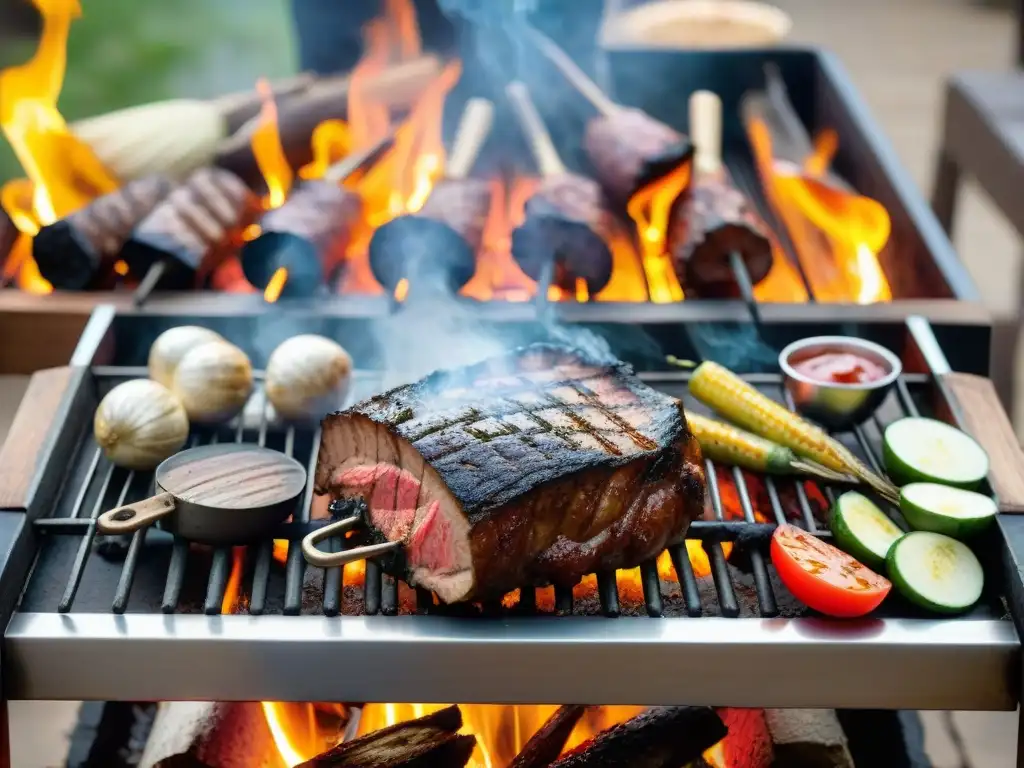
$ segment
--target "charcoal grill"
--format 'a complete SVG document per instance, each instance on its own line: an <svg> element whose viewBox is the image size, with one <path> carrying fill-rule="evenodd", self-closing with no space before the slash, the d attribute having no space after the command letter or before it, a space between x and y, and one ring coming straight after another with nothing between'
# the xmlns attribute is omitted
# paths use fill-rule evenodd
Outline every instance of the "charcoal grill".
<svg viewBox="0 0 1024 768"><path fill-rule="evenodd" d="M689 535L702 542L712 575L698 578L682 545L667 553L679 581L660 578L656 561L639 567L639 588L618 590L614 574L597 574L592 592L522 590L516 603L449 608L366 565L365 588L305 565L296 543L315 526L309 490L292 522L283 524L274 537L292 542L285 564L276 563L270 539L248 549L242 587L249 603L241 615L220 615L233 557L232 550L191 547L159 531L136 534L128 541L97 541L94 518L102 510L148 493L152 475L115 469L98 455L89 435L97 398L120 380L142 374L139 356L161 324L106 311L96 313L55 400L49 429L21 431L17 419L13 439L24 454L39 444L38 470L27 478L2 476L0 607L8 619L2 658L5 696L10 699L183 700L319 700L408 701L441 698L469 703L680 703L764 707L1011 709L1018 703L1020 649L1015 624L1024 614L1018 563L1024 542L1024 520L1005 515L985 550L989 589L981 605L965 617L939 621L894 600L882 616L852 624L821 620L805 613L777 580L766 553L772 525L787 518L826 537L813 489L709 465L711 519L694 523ZM906 413L960 413L968 404L926 320L914 318L905 323L866 329L903 355L907 371L876 419L840 438L869 462L877 465L880 426ZM239 423L192 435L194 442L251 439L313 464L317 434L270 424L258 394ZM647 366L643 375L652 385L685 398L686 374ZM379 388L371 354L355 351L357 397ZM661 331L680 355L691 354L679 323ZM757 374L749 379L772 396L782 396L777 374ZM767 327L783 342L806 334L800 326ZM245 344L243 325L216 327ZM800 670L778 684L779 668ZM723 501L735 488L735 506ZM722 544L735 546L727 560ZM735 507L738 519L723 519Z"/></svg>

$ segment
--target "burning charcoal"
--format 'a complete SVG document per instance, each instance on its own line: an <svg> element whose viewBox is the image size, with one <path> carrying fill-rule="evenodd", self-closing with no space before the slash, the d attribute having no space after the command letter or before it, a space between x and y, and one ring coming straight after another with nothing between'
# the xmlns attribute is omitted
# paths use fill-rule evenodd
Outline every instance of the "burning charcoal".
<svg viewBox="0 0 1024 768"><path fill-rule="evenodd" d="M557 44L535 29L531 31L540 49L558 68L574 87L595 106L599 113L587 123L584 140L584 148L608 197L617 203L624 204L639 189L664 176L690 159L694 149L687 137L641 110L622 106L611 101Z"/></svg>
<svg viewBox="0 0 1024 768"><path fill-rule="evenodd" d="M308 88L292 96L283 98L278 107L278 128L285 155L292 168L304 165L312 160L310 137L317 125L326 120L346 118L351 82L350 77L332 77L316 82ZM431 81L441 72L441 63L435 56L424 56L388 68L363 80L360 92L371 104L392 107L404 107L414 102ZM260 123L257 114L218 147L214 161L217 166L227 169L254 184L262 179L251 145L252 135Z"/></svg>
<svg viewBox="0 0 1024 768"><path fill-rule="evenodd" d="M173 185L169 179L159 174L130 182L117 191L105 195L53 224L43 227L33 240L33 255L43 277L58 289L83 290L108 275L123 246L133 230L171 191Z"/></svg>
<svg viewBox="0 0 1024 768"><path fill-rule="evenodd" d="M612 272L612 256L606 241L614 225L610 212L604 206L601 190L593 180L568 172L557 153L546 128L525 86L517 81L506 88L543 177L537 190L525 205L525 221L512 234L512 254L525 273L540 284L540 291L546 291L547 284L555 284L564 289L575 290L577 280L585 281L589 292L594 295L609 282Z"/></svg>
<svg viewBox="0 0 1024 768"><path fill-rule="evenodd" d="M193 285L198 270L209 257L232 243L253 220L259 208L258 200L240 178L225 170L214 168L203 168L193 173L181 186L176 188L140 223L124 246L121 256L127 262L130 275L143 279L150 291L155 286L171 289L187 288Z"/></svg>
<svg viewBox="0 0 1024 768"><path fill-rule="evenodd" d="M244 246L241 253L242 265L249 283L261 290L266 290L275 276L285 270L278 296L310 296L327 283L331 267L344 255L354 226L358 223L362 210L362 200L358 194L340 185L342 181L356 171L364 168L392 144L392 137L388 136L364 151L352 155L328 169L322 179L303 182L283 205L265 214L260 221L261 235Z"/></svg>
<svg viewBox="0 0 1024 768"><path fill-rule="evenodd" d="M727 729L715 711L707 707L663 707L651 709L586 741L558 760L550 764L550 768L675 768L689 763L726 736Z"/></svg>
<svg viewBox="0 0 1024 768"><path fill-rule="evenodd" d="M721 102L716 95L703 90L694 94L690 103L691 132L697 148L694 164L694 174L689 192L681 196L671 215L667 237L668 247L685 282L687 291L703 297L715 297L740 295L752 302L754 297L744 295L768 275L772 265L772 250L764 225L745 196L733 185L721 160ZM737 274L736 266L741 263L748 275Z"/></svg>
<svg viewBox="0 0 1024 768"><path fill-rule="evenodd" d="M377 230L370 241L369 262L375 279L390 291L405 277L415 289L423 285L440 282L443 289L456 292L472 278L476 268L476 255L482 243L484 227L490 207L490 183L467 177L490 130L493 117L493 105L485 99L472 99L468 103L462 117L445 171L445 178L437 183L419 213L398 217Z"/></svg>
<svg viewBox="0 0 1024 768"><path fill-rule="evenodd" d="M328 768L333 765L339 768L460 768L467 765L476 746L476 739L472 736L464 736L457 733L462 726L461 712L457 706L451 706L432 714L377 730L351 741L347 741L320 755L300 764L297 768Z"/></svg>
<svg viewBox="0 0 1024 768"><path fill-rule="evenodd" d="M587 709L581 705L563 705L553 714L530 739L512 762L508 768L547 768L562 752L569 737Z"/></svg>

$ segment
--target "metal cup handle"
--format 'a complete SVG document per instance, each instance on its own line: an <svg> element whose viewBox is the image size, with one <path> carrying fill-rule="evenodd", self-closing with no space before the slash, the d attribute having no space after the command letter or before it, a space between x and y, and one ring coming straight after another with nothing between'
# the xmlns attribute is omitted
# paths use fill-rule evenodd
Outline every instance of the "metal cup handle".
<svg viewBox="0 0 1024 768"><path fill-rule="evenodd" d="M360 517L350 517L330 524L308 534L302 541L302 551L307 562L311 565L322 568L337 567L350 563L383 555L393 551L402 546L400 541L389 542L353 548L339 552L325 552L316 546L319 542L361 524Z"/></svg>
<svg viewBox="0 0 1024 768"><path fill-rule="evenodd" d="M172 513L176 507L176 498L170 493L164 492L143 500L112 509L104 513L97 518L97 528L102 534L112 535L133 533L152 524L158 520Z"/></svg>

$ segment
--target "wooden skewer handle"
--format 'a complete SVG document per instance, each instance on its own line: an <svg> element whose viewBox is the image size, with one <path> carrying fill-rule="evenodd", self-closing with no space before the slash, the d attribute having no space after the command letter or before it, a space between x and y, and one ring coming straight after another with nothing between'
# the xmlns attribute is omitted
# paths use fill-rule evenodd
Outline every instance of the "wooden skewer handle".
<svg viewBox="0 0 1024 768"><path fill-rule="evenodd" d="M461 179L468 176L493 125L494 104L490 101L482 98L474 98L469 100L462 114L446 169L446 177L450 179Z"/></svg>
<svg viewBox="0 0 1024 768"><path fill-rule="evenodd" d="M695 148L694 169L697 174L713 174L718 172L722 165L722 103L720 98L712 92L703 90L692 93L689 103L690 136Z"/></svg>
<svg viewBox="0 0 1024 768"><path fill-rule="evenodd" d="M580 92L598 111L605 115L609 115L620 109L581 68L577 65L567 53L551 39L538 30L531 28L530 32L541 51L561 72L574 88Z"/></svg>
<svg viewBox="0 0 1024 768"><path fill-rule="evenodd" d="M566 173L566 167L559 156L548 131L534 104L527 88L522 82L516 81L506 86L506 91L542 175L546 177L561 175Z"/></svg>

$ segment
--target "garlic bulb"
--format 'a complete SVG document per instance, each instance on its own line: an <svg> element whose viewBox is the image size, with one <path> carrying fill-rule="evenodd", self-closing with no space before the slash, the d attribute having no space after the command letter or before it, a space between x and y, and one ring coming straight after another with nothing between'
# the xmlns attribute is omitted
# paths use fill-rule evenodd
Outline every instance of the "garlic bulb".
<svg viewBox="0 0 1024 768"><path fill-rule="evenodd" d="M108 459L116 465L135 470L149 470L177 452L186 442L189 431L189 422L182 404L164 385L147 379L138 379L119 384L101 400L94 417L94 437Z"/></svg>
<svg viewBox="0 0 1024 768"><path fill-rule="evenodd" d="M266 370L266 394L279 416L291 420L318 420L327 414L342 407L349 390L353 362L344 348L330 339L315 335L299 335L285 341L276 348L269 358Z"/></svg>
<svg viewBox="0 0 1024 768"><path fill-rule="evenodd" d="M223 341L222 337L214 331L198 326L179 326L168 330L159 335L150 349L148 360L148 370L150 378L169 388L173 386L174 373L183 355L202 344L214 341Z"/></svg>
<svg viewBox="0 0 1024 768"><path fill-rule="evenodd" d="M253 380L252 368L249 359L242 350L224 340L203 343L184 354L178 363L173 380L172 390L181 402L191 420L202 423L214 423L230 419L242 410L251 392Z"/></svg>

